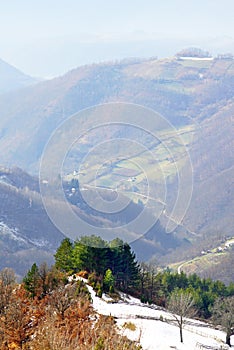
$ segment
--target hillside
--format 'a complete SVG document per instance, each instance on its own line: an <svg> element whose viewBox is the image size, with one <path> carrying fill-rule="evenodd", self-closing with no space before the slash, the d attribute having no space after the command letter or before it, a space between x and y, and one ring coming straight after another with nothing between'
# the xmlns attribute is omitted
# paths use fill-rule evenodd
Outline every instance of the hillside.
<svg viewBox="0 0 234 350"><path fill-rule="evenodd" d="M233 98L233 77L234 65L233 60L193 61L181 61L173 58L161 60L152 59L145 61L131 61L85 66L72 71L61 77L41 83L24 91L6 96L2 96L0 100L1 120L1 127L2 133L0 147L9 146L14 152L10 152L7 148L2 160L10 164L14 163L26 169L35 170L45 144L55 127L71 115L83 109L97 104L109 102L117 102L136 103L153 109L161 114L176 126L199 123L201 130L205 121L217 113L228 108ZM17 135L14 128L17 127Z"/></svg>
<svg viewBox="0 0 234 350"><path fill-rule="evenodd" d="M15 269L18 275L22 276L27 270L30 265L35 261L39 263L45 261L52 264L53 260L52 255L57 246L64 237L50 221L42 204L38 190L38 181L21 170L17 168L12 170L5 168L1 168L0 171L0 259L0 268L7 266Z"/></svg>
<svg viewBox="0 0 234 350"><path fill-rule="evenodd" d="M147 305L140 302L140 300L127 295L123 295L124 299L121 303L111 303L111 298L103 296L103 299L96 297L91 287L88 286L90 292L93 300L93 307L100 313L106 315L111 315L116 318L118 326L122 329L124 335L135 341L139 341L143 349L152 350L158 350L175 349L179 350L185 348L190 350L201 349L228 349L229 347L224 344L225 334L219 330L215 330L207 324L196 320L187 320L187 324L184 328L184 337L185 339L183 345L179 341L179 334L177 325L173 322L172 315L166 310L155 305Z"/></svg>
<svg viewBox="0 0 234 350"><path fill-rule="evenodd" d="M93 272L87 280L80 276L88 273L84 270L79 274L67 275L53 267L49 269L44 263L38 268L35 263L25 277L22 284L16 284L14 280L14 271L7 269L0 271L1 306L0 311L0 342L1 350L14 348L15 350L31 348L36 350L53 349L77 349L82 350L86 349L147 350L154 350L187 349L191 350L202 349L225 350L233 348L233 332L226 342L227 328L222 324L211 319L204 321L190 317L186 308L182 309L182 314L177 314L171 310L153 303L144 303L130 294L116 289L112 292L97 294L96 286L92 279L98 277ZM232 310L228 310L229 330L233 323ZM183 320L183 326L181 332L176 321L180 315ZM221 299L223 303L230 301L232 306L234 301L233 297ZM221 286L219 282L212 282L216 288ZM181 288L180 293L185 297L186 291ZM171 287L170 283L166 288L167 293ZM183 342L180 341L180 334L183 334ZM201 283L208 282L202 279Z"/></svg>
<svg viewBox="0 0 234 350"><path fill-rule="evenodd" d="M136 233L126 228L120 231L118 227L125 224L134 217L138 215L142 208L132 202L123 212L116 215L108 215L104 213L97 212L89 207L79 192L72 193L70 183L64 183L64 189L72 209L87 225L85 226L73 222L65 215L66 205L63 201L50 196L49 190L47 194L48 205L46 209L43 204L41 196L39 192L39 180L18 168L8 169L1 166L0 173L0 269L7 266L15 269L16 273L22 277L26 272L33 262L41 263L46 260L48 264L54 263L53 255L64 236L61 230L53 223L48 215L51 211L56 212L57 217L61 218L62 224L68 228L67 235L74 240L84 234L84 227L86 227L86 234L98 233L105 235L105 230L109 229L109 233L108 240L115 238L118 234L122 237L132 237L132 243L140 259L147 259L156 253L160 255L164 254L174 247L179 246L182 242L173 237L166 234L158 221L149 231L143 238L139 227ZM90 189L86 195L95 200L97 193ZM110 193L104 191L102 194L107 200ZM52 192L57 192L53 187ZM91 229L87 231L87 226ZM113 231L111 236L110 231Z"/></svg>
<svg viewBox="0 0 234 350"><path fill-rule="evenodd" d="M82 194L89 193L85 198L89 201L95 198L92 188L98 186L98 192L116 190L116 194L127 198L137 205L144 206L148 203L149 215L159 216L164 232L169 222L173 229L173 236L164 235L160 242L161 247L155 251L154 234L150 230L144 238L148 248L135 241L141 258L168 253L164 248L172 250L178 245L170 242L175 239L184 240L185 247L197 245L198 240L207 235L205 250L209 244L209 240L218 241L222 235L231 235L233 227L232 214L234 205L232 189L233 167L233 154L232 119L234 103L234 60L229 58L187 59L175 57L161 60L154 58L143 60L137 59L80 67L59 78L43 82L26 89L0 97L0 147L2 151L1 164L16 165L26 169L31 173L38 174L39 164L46 143L54 130L71 115L94 105L110 102L137 104L160 113L172 126L161 125L157 130L157 140L130 128L119 127L100 130L96 129L79 139L79 145L75 144L66 155L62 169L53 168L57 156L64 145L63 136L59 138L58 145L49 159L48 168L53 182L58 175L62 175L65 180L77 179L81 180ZM111 141L108 146L99 150L98 144L115 139L119 140L128 139L123 145L118 141L119 148ZM80 118L84 121L83 128L92 126L92 119L88 120L81 112ZM60 135L72 135L72 130L79 130L79 121L76 128L72 125ZM135 144L128 146L135 141L150 150L150 156ZM72 175L82 164L85 175ZM150 184L150 189L154 195L148 198L146 177ZM137 113L131 113L128 117L137 124ZM103 114L98 121L109 122L108 115ZM108 228L113 220L105 217ZM178 188L183 193L177 202ZM192 188L191 202L187 199ZM143 116L147 125L148 113ZM152 163L151 154L157 160ZM99 204L97 196L94 206ZM103 222L95 227L104 226ZM176 211L172 210L176 202ZM184 218L183 213L188 209ZM89 152L95 148L95 152Z"/></svg>
<svg viewBox="0 0 234 350"><path fill-rule="evenodd" d="M22 88L33 85L37 82L37 79L35 79L25 74L14 67L10 65L6 62L0 59L0 94L5 93Z"/></svg>

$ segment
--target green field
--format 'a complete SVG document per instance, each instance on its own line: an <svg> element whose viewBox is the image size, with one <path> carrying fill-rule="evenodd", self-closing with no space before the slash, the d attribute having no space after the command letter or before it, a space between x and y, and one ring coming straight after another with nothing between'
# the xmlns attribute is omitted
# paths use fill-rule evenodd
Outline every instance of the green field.
<svg viewBox="0 0 234 350"><path fill-rule="evenodd" d="M90 152L88 158L81 164L79 173L75 176L71 173L66 176L66 180L70 180L74 177L79 179L81 187L89 186L92 187L101 187L121 192L137 203L140 198L144 203L147 199L148 190L148 183L152 187L163 186L167 180L173 181L178 172L186 164L186 149L193 140L195 129L193 125L188 125L176 130L163 130L158 133L158 139L162 142L155 144L148 144L146 149L135 151L134 146L125 150L120 141L120 146L116 153L116 146L104 151L104 154L98 154L98 152ZM155 202L164 200L159 195L155 195ZM156 193L156 189L152 192Z"/></svg>

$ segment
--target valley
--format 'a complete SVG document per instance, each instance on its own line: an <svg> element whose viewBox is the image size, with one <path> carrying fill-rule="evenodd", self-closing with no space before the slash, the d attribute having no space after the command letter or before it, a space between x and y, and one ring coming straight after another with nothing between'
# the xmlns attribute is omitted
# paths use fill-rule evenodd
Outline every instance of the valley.
<svg viewBox="0 0 234 350"><path fill-rule="evenodd" d="M135 59L89 65L75 69L60 77L46 81L0 96L0 147L2 151L1 194L2 201L1 224L8 229L2 230L2 264L15 265L19 254L32 259L34 250L39 248L34 244L42 241L40 249L49 248L45 255L46 260L53 261L53 252L65 234L74 239L82 234L104 233L106 227L114 236L121 235L131 242L140 260L157 259L162 267L184 260L188 261L199 255L201 251L210 249L211 243L219 245L220 237L233 235L233 157L232 116L234 111L233 80L234 65L232 57L215 57L211 60L185 59L175 56L167 59ZM85 222L85 226L72 222L63 214L67 205L58 193L58 178L64 182L65 197L74 212ZM47 171L38 181L40 166L48 143L57 134L57 143L53 148L45 167ZM225 278L233 254L229 253L219 265L221 278L228 282L232 279L230 273ZM104 211L110 211L115 202L123 206L130 205L115 215ZM62 228L55 225L48 216L48 210L56 213ZM131 220L138 217L144 210L145 220L130 227ZM200 260L209 275L216 273L210 267L213 263L211 258L211 263ZM12 171L8 175L4 168L11 169L16 165L31 174ZM72 193L72 184L76 180L79 184L79 191ZM49 199L49 207L45 210L41 195ZM60 155L65 146L68 150L62 155L61 166L57 167ZM16 249L11 260L12 246ZM19 267L20 274L26 269ZM87 224L93 227L89 231ZM52 202L56 209L52 210ZM24 266L28 265L26 258Z"/></svg>
<svg viewBox="0 0 234 350"><path fill-rule="evenodd" d="M234 41L234 0L212 1L195 0L137 1L34 1L0 1L0 203L0 350L234 350L234 151Z"/></svg>

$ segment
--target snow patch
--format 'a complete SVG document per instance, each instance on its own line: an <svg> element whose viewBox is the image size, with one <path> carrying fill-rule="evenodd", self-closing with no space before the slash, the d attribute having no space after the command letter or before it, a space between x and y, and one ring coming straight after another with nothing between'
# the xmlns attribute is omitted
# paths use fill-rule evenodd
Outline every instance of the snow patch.
<svg viewBox="0 0 234 350"><path fill-rule="evenodd" d="M17 228L9 228L5 223L1 222L0 223L0 234L1 236L5 236L11 239L12 240L20 242L25 244L26 243L27 243L25 239L20 236L19 231Z"/></svg>
<svg viewBox="0 0 234 350"><path fill-rule="evenodd" d="M43 239L31 239L22 235L19 230L18 228L11 228L6 224L4 222L0 222L0 236L4 236L9 239L14 241L20 244L26 245L30 244L40 248L43 247L47 247L49 243L47 240Z"/></svg>
<svg viewBox="0 0 234 350"><path fill-rule="evenodd" d="M181 60L186 60L201 61L212 61L215 59L212 57L190 57L182 56L178 58Z"/></svg>

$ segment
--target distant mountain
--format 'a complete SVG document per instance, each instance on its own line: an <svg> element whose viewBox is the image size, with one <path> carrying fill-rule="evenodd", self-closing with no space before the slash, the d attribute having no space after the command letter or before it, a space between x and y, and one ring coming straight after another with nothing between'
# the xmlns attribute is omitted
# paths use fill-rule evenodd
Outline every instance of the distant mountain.
<svg viewBox="0 0 234 350"><path fill-rule="evenodd" d="M38 181L21 170L17 168L11 170L6 168L1 167L0 170L0 269L6 266L14 268L19 275L24 274L34 261L41 262L45 261L52 262L52 255L64 236L56 228L50 221L41 202L40 196L38 192Z"/></svg>
<svg viewBox="0 0 234 350"><path fill-rule="evenodd" d="M140 60L136 59L126 60L115 63L106 63L81 67L72 71L61 77L43 82L26 89L0 97L0 109L1 113L0 128L0 149L4 149L2 156L2 164L17 165L32 172L36 171L43 149L51 134L58 125L71 115L83 109L97 104L109 102L125 102L136 103L150 108L160 113L176 127L198 122L201 130L204 122L221 110L225 110L233 102L234 80L234 60L227 59L201 60L183 60L175 58L159 60L153 58L148 60ZM228 127L227 135L232 131Z"/></svg>
<svg viewBox="0 0 234 350"><path fill-rule="evenodd" d="M233 235L232 213L234 209L232 180L233 176L233 137L232 120L234 104L234 58L225 56L217 58L177 57L160 60L153 58L146 60L134 59L81 67L72 71L61 77L6 95L0 96L0 139L1 163L10 166L17 165L37 175L40 161L45 145L55 128L73 114L87 107L108 102L123 102L137 104L150 108L160 113L169 121L183 138L192 161L193 175L193 194L185 217L174 232L180 238L195 245L198 238L208 234L213 240L222 235ZM171 166L170 157L164 153L160 144L149 141L148 145L158 157L158 161L166 179L167 193L167 206L160 219L161 225L166 225L178 192L178 180ZM82 147L67 156L72 170L88 150L92 148L93 140L106 140L109 133L101 135L94 131L92 138L80 140ZM117 177L126 165L114 160L111 169L101 174L99 178L100 184L110 183L111 176ZM177 165L186 170L184 155L180 144L174 142L174 135L165 132L164 139L171 143L178 152ZM96 156L91 161L87 174L89 182L97 169L97 164L104 161ZM133 197L135 201L144 184L137 174ZM151 171L153 184L159 189L165 179ZM181 185L185 193L189 188L185 177ZM124 131L116 128L114 136L123 137ZM139 154L133 154L130 161L134 162ZM146 249L142 248L141 257L150 246ZM126 135L134 139L134 133ZM150 233L146 238L153 239ZM176 222L176 217L171 218ZM178 213L180 208L178 203Z"/></svg>
<svg viewBox="0 0 234 350"><path fill-rule="evenodd" d="M0 94L8 92L29 86L34 84L39 81L23 73L22 72L6 62L0 59Z"/></svg>

